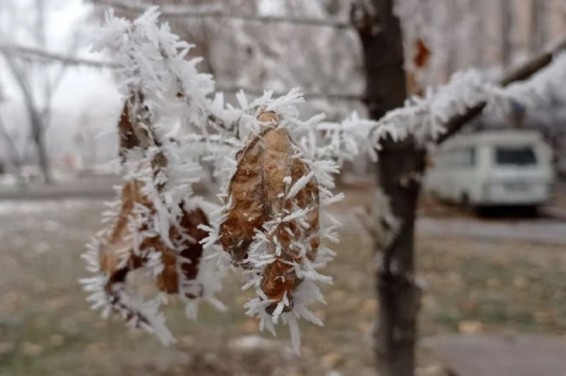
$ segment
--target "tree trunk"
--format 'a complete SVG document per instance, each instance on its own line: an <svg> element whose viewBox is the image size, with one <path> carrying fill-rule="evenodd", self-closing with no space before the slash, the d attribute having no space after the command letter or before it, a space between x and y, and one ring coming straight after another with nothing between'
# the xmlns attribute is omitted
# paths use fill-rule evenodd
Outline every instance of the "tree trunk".
<svg viewBox="0 0 566 376"><path fill-rule="evenodd" d="M50 184L52 183L52 179L48 155L46 150L44 137L45 133L45 128L41 118L32 104L26 101L30 118L32 138L33 142L35 145L37 160L44 179L44 183Z"/></svg>
<svg viewBox="0 0 566 376"><path fill-rule="evenodd" d="M45 146L44 138L43 133L40 129L38 132L34 132L33 140L36 145L37 156L39 164L40 169L44 178L44 183L50 184L53 182L52 179L47 152Z"/></svg>
<svg viewBox="0 0 566 376"><path fill-rule="evenodd" d="M379 173L380 187L389 199L393 214L400 221L401 227L395 241L383 251L383 264L377 268L377 289L379 304L379 324L376 328L375 339L375 348L378 373L383 376L408 376L414 374L415 362L415 349L417 334L416 324L420 293L414 282L414 229L417 205L420 188L420 180L411 178L420 176L424 170L425 151L416 149L411 141L402 143L391 143L380 152Z"/></svg>
<svg viewBox="0 0 566 376"><path fill-rule="evenodd" d="M410 140L396 143L391 140L385 143L379 153L378 173L380 186L389 199L392 212L400 222L401 226L394 241L383 249L375 250L382 253L382 263L376 269L376 286L379 303L378 323L375 334L375 350L378 373L382 376L413 376L415 367L416 321L421 293L415 283L414 272L414 232L417 206L421 185L420 179L425 170L426 152ZM368 109L373 119L380 119L388 111L403 105L406 94L401 27L392 10L393 0L370 0L377 14L372 16L369 10L358 3L352 10L352 20L358 31L362 43L367 81L366 98ZM566 48L564 39L552 49L529 60L503 77L498 83L503 87L513 82L525 80L551 63L554 55ZM436 141L441 143L462 129L467 122L481 113L487 103L481 103L447 121L447 132Z"/></svg>
<svg viewBox="0 0 566 376"><path fill-rule="evenodd" d="M401 223L400 232L394 242L381 251L383 263L376 268L376 287L379 304L378 321L375 333L375 351L378 373L383 376L413 376L415 364L416 321L418 302L418 291L414 284L414 227L417 202L420 189L420 182L418 178L424 169L425 151L418 149L412 140L398 143L388 140L379 154L378 176L380 186L389 199L393 213ZM368 109L373 119L379 119L388 111L402 106L407 94L401 29L399 20L393 13L393 0L371 0L375 12L373 18L367 11L363 17L358 14L353 21L360 36L363 48L365 68L367 77L366 98Z"/></svg>

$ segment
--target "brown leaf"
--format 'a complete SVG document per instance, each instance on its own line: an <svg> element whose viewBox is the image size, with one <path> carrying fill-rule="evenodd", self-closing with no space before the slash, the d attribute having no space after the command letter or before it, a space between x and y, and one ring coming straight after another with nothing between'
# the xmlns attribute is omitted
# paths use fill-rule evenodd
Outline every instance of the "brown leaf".
<svg viewBox="0 0 566 376"><path fill-rule="evenodd" d="M120 145L119 154L121 158L125 158L125 152L141 145L136 135L131 121L130 121L127 102L123 105L123 108L118 125L118 129L119 139Z"/></svg>
<svg viewBox="0 0 566 376"><path fill-rule="evenodd" d="M271 253L276 254L275 237L281 247L281 255L264 269L261 287L266 296L275 302L267 309L271 311L286 294L290 301L294 291L301 281L296 275L292 264L301 262L301 250L292 242L298 242L308 246L307 259L314 260L319 244L318 231L319 209L319 199L318 184L314 176L293 198L286 198L287 189L310 172L309 166L297 156L288 132L282 128L277 128L280 119L272 112L263 112L257 117L263 127L258 135L252 136L246 145L237 155L237 168L229 186L229 194L233 203L226 213L226 218L220 227L220 242L226 252L230 253L235 264L245 267L250 266L247 260L248 249L254 238L256 231L266 231L263 227L264 223L301 209L311 208L306 217L309 228L305 229L295 221L281 223L267 236L273 239ZM290 176L290 186L285 180Z"/></svg>
<svg viewBox="0 0 566 376"><path fill-rule="evenodd" d="M133 271L146 265L149 251L154 250L161 253L161 259L163 266L163 270L156 278L156 285L162 291L172 294L179 292L179 272L178 265L181 261L181 271L186 280L191 281L196 280L200 261L202 257L203 247L199 242L209 234L199 228L199 225L208 225L208 219L202 210L197 208L187 212L184 208L184 203L179 204L182 210L182 216L178 222L182 231L174 227L170 228L169 236L174 248L169 247L158 235L144 238L139 247L139 253L135 253L131 229L130 217L137 215L134 211L135 206L142 205L148 208L152 214L156 214L153 204L142 192L143 183L134 180L124 184L121 193L121 210L112 230L99 252L101 269L109 276L105 289L113 305L117 308L128 311L128 307L121 303L119 294L114 287L125 282L128 274ZM194 292L187 293L187 297L196 298L202 295L202 285ZM141 321L147 321L138 313L130 311L128 319L135 316ZM141 232L148 230L148 223L142 223L136 231ZM119 267L124 257L127 261L123 266Z"/></svg>
<svg viewBox="0 0 566 376"><path fill-rule="evenodd" d="M142 93L134 91L130 93L128 100L124 104L118 125L118 130L120 146L119 154L123 162L125 162L126 152L137 147L146 148L153 145L158 145L159 143L155 136L150 114L147 107L144 103L144 97Z"/></svg>

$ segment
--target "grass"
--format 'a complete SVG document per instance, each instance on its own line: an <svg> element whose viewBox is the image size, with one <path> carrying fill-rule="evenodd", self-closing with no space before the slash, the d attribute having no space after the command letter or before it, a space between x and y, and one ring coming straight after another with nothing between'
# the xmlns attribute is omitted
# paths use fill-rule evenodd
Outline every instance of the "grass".
<svg viewBox="0 0 566 376"><path fill-rule="evenodd" d="M326 324L325 328L303 325L304 346L302 358L291 357L286 351L258 353L249 353L233 350L232 341L242 336L257 333L257 323L244 315L242 307L246 299L239 290L238 275L229 275L222 298L231 310L224 314L203 306L198 323L186 321L179 305L174 304L168 312L168 322L179 340L177 345L165 349L149 335L128 329L120 322L104 321L88 309L77 280L85 274L80 256L89 237L100 227L98 214L103 208L99 202L81 203L64 202L40 207L15 207L0 214L0 256L4 266L0 275L0 376L71 375L231 375L237 373L255 375L321 375L330 369L337 369L348 375L373 375L373 360L370 337L376 313L373 286L373 259L368 240L356 224L345 227L336 259L326 271L335 278L335 285L325 289L328 305L315 308ZM417 261L420 275L425 281L420 328L423 335L456 332L530 332L566 335L566 253L558 247L526 244L483 242L446 237L442 238L420 237L418 241ZM281 331L276 339L285 346L288 333Z"/></svg>
<svg viewBox="0 0 566 376"><path fill-rule="evenodd" d="M424 311L423 327L432 334L442 331L458 331L461 322L478 322L480 331L497 332L505 331L518 332L531 332L553 334L566 334L566 255L560 247L544 247L525 244L503 244L495 243L471 244L443 239L426 239L420 258L420 267L430 284L428 304ZM451 253L446 252L452 245L455 250Z"/></svg>

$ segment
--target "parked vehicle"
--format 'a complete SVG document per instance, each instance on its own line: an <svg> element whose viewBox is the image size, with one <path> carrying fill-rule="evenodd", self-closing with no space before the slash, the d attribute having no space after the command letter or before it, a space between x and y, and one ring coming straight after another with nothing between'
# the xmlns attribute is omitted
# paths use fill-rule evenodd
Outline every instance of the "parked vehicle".
<svg viewBox="0 0 566 376"><path fill-rule="evenodd" d="M425 183L425 190L442 200L477 207L502 206L523 206L536 207L550 200L554 178L551 148L544 142L542 137L538 132L526 130L492 130L460 135L442 145L432 156L432 168L428 171Z"/></svg>

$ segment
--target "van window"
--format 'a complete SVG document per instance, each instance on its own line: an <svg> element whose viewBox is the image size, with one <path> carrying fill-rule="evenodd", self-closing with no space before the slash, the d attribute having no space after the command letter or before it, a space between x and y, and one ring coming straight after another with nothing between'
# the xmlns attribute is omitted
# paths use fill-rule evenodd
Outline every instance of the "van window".
<svg viewBox="0 0 566 376"><path fill-rule="evenodd" d="M506 165L525 166L534 165L537 163L535 154L532 147L526 146L521 147L496 147L495 152L495 159L497 165Z"/></svg>

